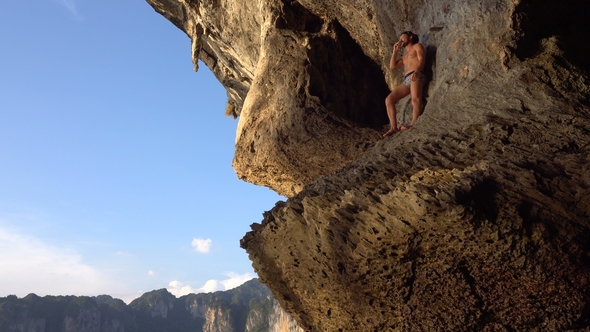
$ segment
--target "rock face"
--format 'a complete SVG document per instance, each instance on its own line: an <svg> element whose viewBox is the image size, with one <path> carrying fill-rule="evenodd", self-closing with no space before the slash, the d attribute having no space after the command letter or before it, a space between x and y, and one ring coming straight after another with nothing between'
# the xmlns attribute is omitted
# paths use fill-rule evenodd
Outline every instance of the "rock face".
<svg viewBox="0 0 590 332"><path fill-rule="evenodd" d="M0 331L13 332L82 332L114 332L137 331L137 326L133 321L133 314L128 311L123 301L107 296L100 296L95 298L68 296L47 296L42 298L31 294L20 300L15 296L9 296L5 298L0 298Z"/></svg>
<svg viewBox="0 0 590 332"><path fill-rule="evenodd" d="M279 301L273 300L272 302L272 306L269 317L269 323L268 332L305 332L294 319L288 314L285 311L280 305Z"/></svg>
<svg viewBox="0 0 590 332"><path fill-rule="evenodd" d="M236 115L240 115L236 140L236 152L233 165L239 177L250 182L270 187L284 195L291 196L320 175L333 172L354 160L378 139L378 131L386 120L383 98L389 92L380 64L366 55L347 30L334 20L314 14L301 3L284 3L280 1L222 1L148 0L151 5L189 35L192 39L194 63L202 59L228 90L228 103Z"/></svg>
<svg viewBox="0 0 590 332"><path fill-rule="evenodd" d="M234 331L233 326L235 325L230 314L230 307L222 303L217 303L219 304L210 305L207 310L205 317L206 321L203 327L203 331L215 332Z"/></svg>
<svg viewBox="0 0 590 332"><path fill-rule="evenodd" d="M590 329L590 66L587 17L590 13L590 2L512 0L454 1L315 0L287 1L232 1L146 0L192 38L194 60L201 59L228 89L229 102L239 119L234 166L240 179L271 187L290 199L279 203L240 243L248 252L261 281L267 284L285 309L308 331L414 331L418 330L489 331L580 331ZM379 134L385 122L383 101L389 90L401 82L401 72L387 69L393 43L405 29L419 34L427 52L427 71L431 80L426 88L425 110L414 128L380 141ZM403 99L398 105L400 122L408 118Z"/></svg>

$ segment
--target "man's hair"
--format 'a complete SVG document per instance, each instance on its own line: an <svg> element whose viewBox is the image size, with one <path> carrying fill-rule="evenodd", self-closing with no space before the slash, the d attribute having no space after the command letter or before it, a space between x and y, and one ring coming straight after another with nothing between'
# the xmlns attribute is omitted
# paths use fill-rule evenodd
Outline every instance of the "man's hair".
<svg viewBox="0 0 590 332"><path fill-rule="evenodd" d="M411 39L412 43L415 44L419 42L419 36L410 31L405 31L401 33L404 34L408 35Z"/></svg>

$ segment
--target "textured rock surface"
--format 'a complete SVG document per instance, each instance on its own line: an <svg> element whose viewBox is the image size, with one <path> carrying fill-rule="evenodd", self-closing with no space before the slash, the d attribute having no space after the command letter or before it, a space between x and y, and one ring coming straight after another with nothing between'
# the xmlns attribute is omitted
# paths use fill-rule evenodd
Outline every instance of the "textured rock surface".
<svg viewBox="0 0 590 332"><path fill-rule="evenodd" d="M101 331L101 314L100 310L96 307L89 309L82 309L77 312L75 316L66 316L64 320L63 327L64 332L96 331ZM110 331L118 331L122 332L125 330L122 328L118 330L107 329L111 327L107 327L105 325L105 330Z"/></svg>
<svg viewBox="0 0 590 332"><path fill-rule="evenodd" d="M15 322L7 328L7 332L18 332L22 331L33 332L45 332L45 325L46 323L44 319L23 319L25 320Z"/></svg>
<svg viewBox="0 0 590 332"><path fill-rule="evenodd" d="M588 88L581 74L555 58L566 58L575 65L588 67L586 43L578 43L586 36L583 16L588 4L564 6L555 1L546 2L542 11L528 1L485 1L475 4L447 0L410 3L362 0L346 2L318 1L284 2L276 0L246 1L147 0L151 5L189 35L195 64L201 59L215 74L227 89L229 106L240 119L236 140L234 167L239 177L253 183L268 186L289 197L321 175L330 174L356 159L379 138L378 132L386 122L383 99L390 87L400 83L400 72L391 73L387 68L391 47L401 30L411 29L419 33L427 49L431 81L422 127L432 126L429 132L444 124L444 133L470 124L485 122L489 112L510 109L547 110L545 88L534 87L536 81L561 97L572 88L579 92L575 96L582 99ZM558 40L552 36L561 34Z"/></svg>
<svg viewBox="0 0 590 332"><path fill-rule="evenodd" d="M220 1L148 0L152 6L186 32L192 38L194 63L199 58L210 68L228 90L229 103L240 117L237 134L234 167L239 177L250 182L270 187L284 195L291 196L320 175L333 172L355 159L378 139L378 132L386 120L383 98L389 92L380 64L367 56L344 28L336 21L314 14L297 2L285 3L278 1Z"/></svg>
<svg viewBox="0 0 590 332"><path fill-rule="evenodd" d="M246 320L245 332L304 332L297 322L297 321L288 315L280 305L278 301L271 297L269 298L257 303L250 303L250 307L251 309Z"/></svg>
<svg viewBox="0 0 590 332"><path fill-rule="evenodd" d="M230 314L230 310L229 306L218 304L219 305L214 304L209 306L205 315L206 322L203 326L203 331L213 332L217 332L232 331L233 322Z"/></svg>
<svg viewBox="0 0 590 332"><path fill-rule="evenodd" d="M269 317L269 327L268 332L305 332L294 319L290 315L286 313L284 309L281 307L279 302L273 299L272 306Z"/></svg>
<svg viewBox="0 0 590 332"><path fill-rule="evenodd" d="M584 20L590 13L590 2L534 2L529 0L437 1L332 0L272 1L213 1L147 0L194 39L194 57L202 59L228 88L230 99L240 117L234 166L241 179L273 188L291 199L280 203L241 241L262 281L270 287L285 309L309 331L416 331L420 330L555 331L590 329L590 103L588 27ZM398 85L401 73L387 70L391 47L403 29L417 32L428 53L429 82L424 113L413 129L376 142L383 121L384 86ZM226 82L242 82L239 97L232 97L236 86ZM247 8L248 16L237 15ZM206 50L218 49L221 56Z"/></svg>

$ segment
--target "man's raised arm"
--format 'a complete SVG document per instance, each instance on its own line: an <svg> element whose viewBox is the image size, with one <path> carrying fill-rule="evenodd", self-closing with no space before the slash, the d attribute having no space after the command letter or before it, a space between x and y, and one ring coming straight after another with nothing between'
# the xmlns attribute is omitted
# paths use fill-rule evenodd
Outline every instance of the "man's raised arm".
<svg viewBox="0 0 590 332"><path fill-rule="evenodd" d="M400 67L404 64L403 63L402 59L396 59L401 45L401 41L399 41L394 44L393 49L392 55L390 61L390 65L389 65L392 70Z"/></svg>

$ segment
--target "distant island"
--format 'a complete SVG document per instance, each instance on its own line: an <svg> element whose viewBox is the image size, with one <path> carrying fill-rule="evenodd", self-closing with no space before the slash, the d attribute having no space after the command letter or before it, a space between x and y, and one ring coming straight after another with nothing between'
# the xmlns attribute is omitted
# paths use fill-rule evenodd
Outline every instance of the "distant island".
<svg viewBox="0 0 590 332"><path fill-rule="evenodd" d="M191 294L177 298L165 289L156 290L146 293L129 304L108 295L102 295L94 297L80 296L50 296L40 297L34 294L30 294L23 298L12 295L0 299L0 331L5 332L158 332L166 331L183 332L225 332L302 331L294 320L284 312L267 287L254 278L235 289L211 293Z"/></svg>

